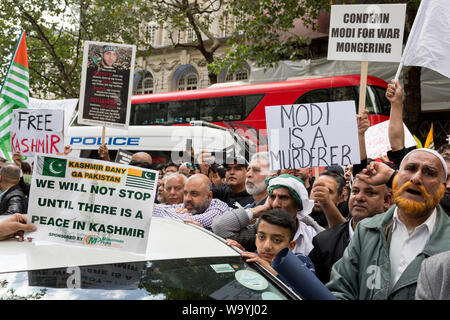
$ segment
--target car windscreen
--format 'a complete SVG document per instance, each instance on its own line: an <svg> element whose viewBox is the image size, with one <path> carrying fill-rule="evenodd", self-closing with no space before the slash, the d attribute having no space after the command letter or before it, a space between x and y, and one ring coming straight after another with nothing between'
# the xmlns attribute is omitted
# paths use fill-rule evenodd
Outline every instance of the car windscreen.
<svg viewBox="0 0 450 320"><path fill-rule="evenodd" d="M250 264L246 264L239 256L233 257L196 258L169 260L136 262L36 270L21 272L0 274L0 299L60 299L81 300L124 299L183 300L187 299L216 300L284 300L292 297L289 293Z"/></svg>

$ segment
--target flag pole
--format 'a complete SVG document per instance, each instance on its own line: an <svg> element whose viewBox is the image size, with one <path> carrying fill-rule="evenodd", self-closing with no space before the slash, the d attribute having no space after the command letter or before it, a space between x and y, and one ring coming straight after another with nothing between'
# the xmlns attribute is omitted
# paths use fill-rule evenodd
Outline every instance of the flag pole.
<svg viewBox="0 0 450 320"><path fill-rule="evenodd" d="M403 66L403 62L401 61L398 68L394 79L395 81L395 83L398 79L401 72Z"/></svg>

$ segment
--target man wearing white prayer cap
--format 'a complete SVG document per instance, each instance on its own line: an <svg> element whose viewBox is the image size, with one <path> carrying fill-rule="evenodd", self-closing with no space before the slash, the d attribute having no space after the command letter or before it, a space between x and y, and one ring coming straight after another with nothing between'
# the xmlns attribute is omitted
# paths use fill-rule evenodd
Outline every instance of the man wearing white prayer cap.
<svg viewBox="0 0 450 320"><path fill-rule="evenodd" d="M315 203L308 198L308 194L303 181L299 178L288 174L284 174L279 176L267 178L266 182L268 194L268 198L264 204L250 208L238 208L225 213L220 220L220 224L214 221L212 226L213 232L225 238L234 240L241 244L248 251L253 251L256 231L257 220L264 212L274 208L280 208L288 212L295 218L297 229L294 239L296 241L296 245L292 251L295 253L300 253L307 256L312 249L312 238L319 232L325 230L309 217L309 215Z"/></svg>
<svg viewBox="0 0 450 320"><path fill-rule="evenodd" d="M450 219L439 204L444 192L448 173L446 163L440 154L433 150L420 148L409 152L401 162L398 172L394 172L391 168L381 162L373 162L356 177L374 185L385 184L392 184L395 205L386 212L364 220L359 223L342 259L335 263L332 269L330 281L326 286L340 299L399 299L406 300L415 298L418 274L424 259L441 252L450 250Z"/></svg>

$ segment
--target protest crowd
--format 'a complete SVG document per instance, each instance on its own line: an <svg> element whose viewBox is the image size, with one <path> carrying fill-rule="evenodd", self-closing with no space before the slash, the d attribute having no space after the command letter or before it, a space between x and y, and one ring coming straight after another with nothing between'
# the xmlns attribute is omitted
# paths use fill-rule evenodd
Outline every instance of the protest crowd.
<svg viewBox="0 0 450 320"><path fill-rule="evenodd" d="M134 153L130 165L159 171L157 197L152 216L180 219L204 228L227 240L228 245L238 247L247 261L256 261L292 286L288 279L297 277L297 270L290 270L288 275L280 273L271 265L277 255L287 250L297 258L315 280L309 290L328 293L313 298L340 299L450 299L450 191L450 144L441 145L438 150L405 148L403 132L403 89L398 81L391 81L385 94L391 105L389 131L389 140L392 149L384 159L368 159L365 150L365 132L369 128L368 111L364 110L357 117L361 163L347 166L330 166L314 176L312 168L295 168L271 171L268 152L256 153L247 161L236 156L233 161L220 165L213 162L212 155L197 149L191 162L180 163L152 164L152 157L146 152ZM23 241L24 231L33 231L36 227L26 223L26 218L32 168L19 153L15 153L12 163L0 158L0 215L11 215L0 223L0 240L16 236ZM97 152L102 160L110 161L108 148L102 144ZM72 149L67 145L62 155L69 155Z"/></svg>

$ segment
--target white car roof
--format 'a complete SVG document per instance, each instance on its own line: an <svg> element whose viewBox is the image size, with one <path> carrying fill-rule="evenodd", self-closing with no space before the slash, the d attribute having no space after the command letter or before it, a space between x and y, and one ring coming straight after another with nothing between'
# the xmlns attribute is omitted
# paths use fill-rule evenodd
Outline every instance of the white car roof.
<svg viewBox="0 0 450 320"><path fill-rule="evenodd" d="M207 257L240 256L238 251L226 245L222 239L210 232L194 225L170 218L153 217L151 223L149 241L146 255L133 254L112 249L106 249L83 247L71 245L55 244L47 242L20 242L15 239L0 241L0 273L75 266L155 260Z"/></svg>

